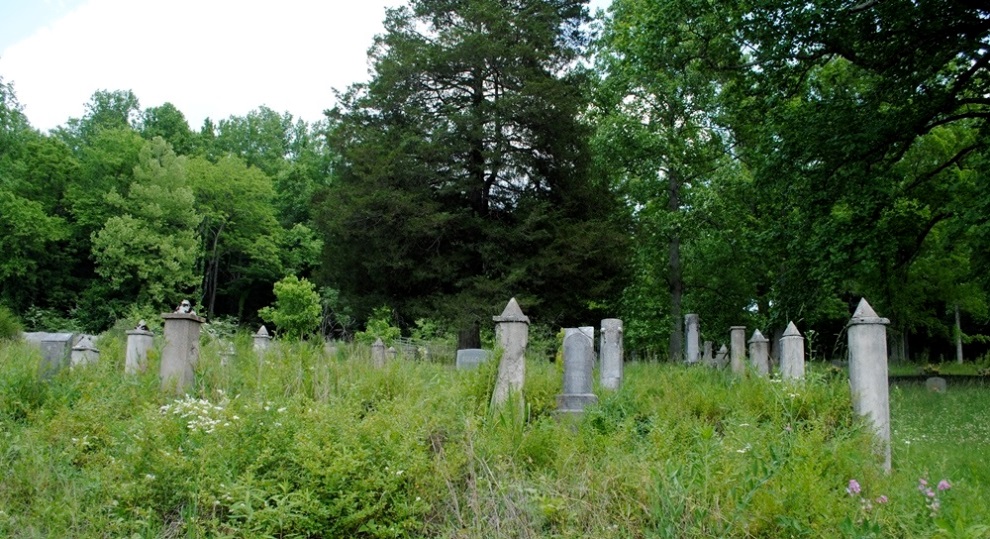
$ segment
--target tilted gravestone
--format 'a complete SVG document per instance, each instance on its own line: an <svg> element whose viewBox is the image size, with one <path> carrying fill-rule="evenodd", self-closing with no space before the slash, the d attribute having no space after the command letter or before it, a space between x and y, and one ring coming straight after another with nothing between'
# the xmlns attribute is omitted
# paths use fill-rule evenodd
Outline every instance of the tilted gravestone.
<svg viewBox="0 0 990 539"><path fill-rule="evenodd" d="M769 362L769 340L765 338L759 330L755 330L753 335L749 342L749 354L754 370L761 376L768 376L770 371Z"/></svg>
<svg viewBox="0 0 990 539"><path fill-rule="evenodd" d="M466 369L473 369L490 360L491 356L491 352L483 349L462 349L457 351L456 360L456 368L461 370Z"/></svg>
<svg viewBox="0 0 990 539"><path fill-rule="evenodd" d="M525 354L528 343L529 318L524 315L515 298L511 298L501 315L492 317L495 323L497 340L503 352L499 365L497 378L491 401L492 407L499 407L505 404L511 394L522 391L525 378Z"/></svg>
<svg viewBox="0 0 990 539"><path fill-rule="evenodd" d="M572 331L566 331L563 346L563 355L564 369L562 394L557 397L558 407L558 412L565 414L582 414L587 405L598 403L598 398L593 392L593 365L594 353L593 340L588 338L587 334L580 330Z"/></svg>
<svg viewBox="0 0 990 539"><path fill-rule="evenodd" d="M888 383L886 329L889 319L879 317L864 298L860 303L847 326L847 333L849 352L849 378L854 410L859 414L866 417L874 427L878 441L876 450L884 458L884 470L889 472L891 468L889 388Z"/></svg>
<svg viewBox="0 0 990 539"><path fill-rule="evenodd" d="M602 387L609 390L618 390L622 384L623 374L623 328L622 321L618 319L605 319L601 321L600 346L600 378Z"/></svg>
<svg viewBox="0 0 990 539"><path fill-rule="evenodd" d="M163 390L170 390L180 393L186 393L194 384L194 370L198 362L200 349L200 334L201 326L206 320L190 313L165 313L161 315L164 321L164 347L162 351L160 372L161 386Z"/></svg>

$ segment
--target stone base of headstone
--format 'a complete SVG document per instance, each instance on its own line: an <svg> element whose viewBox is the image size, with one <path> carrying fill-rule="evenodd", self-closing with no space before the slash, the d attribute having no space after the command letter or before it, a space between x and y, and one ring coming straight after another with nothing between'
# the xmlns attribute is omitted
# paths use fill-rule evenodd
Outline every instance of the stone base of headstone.
<svg viewBox="0 0 990 539"><path fill-rule="evenodd" d="M96 336L87 335L83 335L71 350L70 357L71 367L75 367L93 364L97 363L99 358L99 351L96 347L93 341Z"/></svg>
<svg viewBox="0 0 990 539"><path fill-rule="evenodd" d="M587 406L593 405L598 403L598 397L594 394L565 394L557 396L557 412L561 414L582 414Z"/></svg>
<svg viewBox="0 0 990 539"><path fill-rule="evenodd" d="M925 385L927 390L931 392L941 393L945 393L947 389L947 383L945 378L939 377L931 377L926 380Z"/></svg>
<svg viewBox="0 0 990 539"><path fill-rule="evenodd" d="M165 313L161 315L165 322L164 329L164 338L165 344L162 351L160 373L161 389L184 393L194 385L194 370L199 358L201 326L206 320L190 313Z"/></svg>
<svg viewBox="0 0 990 539"><path fill-rule="evenodd" d="M456 368L460 370L463 369L473 369L490 360L492 354L488 350L480 349L463 349L457 351L456 360Z"/></svg>
<svg viewBox="0 0 990 539"><path fill-rule="evenodd" d="M24 341L35 344L40 348L42 355L42 361L39 367L39 371L43 377L48 377L69 365L71 352L74 340L74 333L58 333L32 332L23 334Z"/></svg>

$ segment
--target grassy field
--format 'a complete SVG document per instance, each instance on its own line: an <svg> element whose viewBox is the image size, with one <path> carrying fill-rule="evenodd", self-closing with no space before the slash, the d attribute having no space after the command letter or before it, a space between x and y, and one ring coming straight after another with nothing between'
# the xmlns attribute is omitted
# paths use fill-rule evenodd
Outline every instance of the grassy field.
<svg viewBox="0 0 990 539"><path fill-rule="evenodd" d="M25 345L0 346L0 537L613 537L990 537L990 420L985 387L951 387L946 394L929 394L920 386L892 388L894 471L886 476L872 451L870 433L850 411L848 381L840 374L812 369L807 382L797 385L673 365L628 364L621 391L600 394L601 402L577 421L559 420L553 412L561 378L558 365L530 360L523 406L491 411L487 404L494 381L494 366L460 373L446 365L397 361L380 371L371 368L367 351L344 348L332 359L303 344L281 347L261 360L253 354L248 336L239 337L231 364L221 367L217 344L205 342L194 395L179 398L159 392L155 356L146 375L123 376L123 339L103 338L101 364L60 373L46 382L38 378L39 352Z"/></svg>

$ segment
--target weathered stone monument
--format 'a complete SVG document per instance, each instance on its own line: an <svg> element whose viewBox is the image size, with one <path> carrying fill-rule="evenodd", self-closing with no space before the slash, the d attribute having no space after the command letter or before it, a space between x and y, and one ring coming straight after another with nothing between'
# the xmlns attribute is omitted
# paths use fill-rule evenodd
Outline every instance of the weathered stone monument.
<svg viewBox="0 0 990 539"><path fill-rule="evenodd" d="M385 352L386 362L391 362L395 361L398 355L398 350L394 347L388 347Z"/></svg>
<svg viewBox="0 0 990 539"><path fill-rule="evenodd" d="M685 330L686 334L685 347L685 361L689 364L694 364L698 362L700 358L700 323L698 314L687 314L685 317Z"/></svg>
<svg viewBox="0 0 990 539"><path fill-rule="evenodd" d="M888 319L879 317L864 298L860 302L847 327L849 354L849 376L854 410L859 414L868 418L878 437L877 451L884 458L884 469L889 472L891 466L889 389L888 385L886 327L890 323Z"/></svg>
<svg viewBox="0 0 990 539"><path fill-rule="evenodd" d="M945 378L939 377L928 377L925 382L926 389L931 392L940 393L945 393L947 390L947 382Z"/></svg>
<svg viewBox="0 0 990 539"><path fill-rule="evenodd" d="M761 376L767 377L770 371L769 356L769 341L757 328L749 341L749 357L755 371Z"/></svg>
<svg viewBox="0 0 990 539"><path fill-rule="evenodd" d="M729 362L729 352L727 346L723 344L715 355L714 362L715 367L720 368L724 368Z"/></svg>
<svg viewBox="0 0 990 539"><path fill-rule="evenodd" d="M790 321L780 340L780 367L781 377L786 380L799 380L804 378L805 370L805 359L804 338L800 333L793 322Z"/></svg>
<svg viewBox="0 0 990 539"><path fill-rule="evenodd" d="M83 335L79 340L72 348L70 356L70 361L72 367L94 364L99 360L99 351L93 342L94 336L88 335Z"/></svg>
<svg viewBox="0 0 990 539"><path fill-rule="evenodd" d="M493 393L491 403L493 407L503 406L511 394L522 390L525 377L525 354L528 343L529 318L524 315L516 300L511 298L501 315L493 317L496 327L495 331L498 343L502 351L496 383Z"/></svg>
<svg viewBox="0 0 990 539"><path fill-rule="evenodd" d="M153 346L154 340L154 335L142 322L137 328L126 332L127 336L125 359L125 374L132 374L142 373L146 370L148 353Z"/></svg>
<svg viewBox="0 0 990 539"><path fill-rule="evenodd" d="M272 337L270 335L265 325L262 325L256 333L252 336L253 344L253 350L259 354L264 354L270 347Z"/></svg>
<svg viewBox="0 0 990 539"><path fill-rule="evenodd" d="M597 403L597 397L593 392L593 380L594 344L585 332L579 329L569 328L565 333L563 345L563 383L562 394L557 397L558 407L558 412L564 414L582 414L587 405Z"/></svg>
<svg viewBox="0 0 990 539"><path fill-rule="evenodd" d="M702 347L702 363L707 366L714 366L713 343L712 341L704 341Z"/></svg>
<svg viewBox="0 0 990 539"><path fill-rule="evenodd" d="M22 335L25 341L37 345L42 353L42 362L39 369L42 376L50 376L69 365L71 350L74 340L74 333L61 333L29 332Z"/></svg>
<svg viewBox="0 0 990 539"><path fill-rule="evenodd" d="M371 353L372 365L376 368L384 368L386 361L386 348L384 343L380 337L371 345Z"/></svg>
<svg viewBox="0 0 990 539"><path fill-rule="evenodd" d="M618 390L622 384L623 374L623 328L622 321L618 319L605 319L601 321L600 344L600 381L603 388L609 390Z"/></svg>
<svg viewBox="0 0 990 539"><path fill-rule="evenodd" d="M745 349L746 347L745 326L732 326L730 329L730 360L732 372L736 374L743 374L745 371Z"/></svg>
<svg viewBox="0 0 990 539"><path fill-rule="evenodd" d="M160 371L161 387L166 390L172 390L179 393L185 393L191 388L194 382L194 370L199 358L200 344L200 328L206 320L190 313L166 313L161 315L164 320L164 346L162 353Z"/></svg>
<svg viewBox="0 0 990 539"><path fill-rule="evenodd" d="M456 355L456 368L460 370L477 368L480 365L490 360L491 356L491 352L483 349L473 349L465 349L457 350Z"/></svg>

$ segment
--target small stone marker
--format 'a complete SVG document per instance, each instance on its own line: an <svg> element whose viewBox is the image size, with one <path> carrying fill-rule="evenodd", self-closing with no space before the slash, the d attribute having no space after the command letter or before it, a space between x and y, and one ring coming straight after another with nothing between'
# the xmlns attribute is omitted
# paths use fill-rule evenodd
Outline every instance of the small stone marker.
<svg viewBox="0 0 990 539"><path fill-rule="evenodd" d="M849 376L854 410L859 414L866 417L873 426L878 438L877 452L884 458L884 469L889 473L891 466L889 388L888 384L886 330L889 319L879 317L865 299L863 298L848 324L847 329L849 353Z"/></svg>
<svg viewBox="0 0 990 539"><path fill-rule="evenodd" d="M398 355L398 350L394 347L389 347L385 352L386 362L391 362L395 361Z"/></svg>
<svg viewBox="0 0 990 539"><path fill-rule="evenodd" d="M200 328L206 320L190 313L166 313L161 315L164 320L164 347L162 351L160 372L161 386L163 390L170 390L180 393L186 393L192 386L194 382L194 370L199 358L200 342Z"/></svg>
<svg viewBox="0 0 990 539"><path fill-rule="evenodd" d="M337 347L334 341L327 340L324 344L324 355L332 358L337 356Z"/></svg>
<svg viewBox="0 0 990 539"><path fill-rule="evenodd" d="M269 349L272 339L265 325L262 325L257 332L257 333L252 336L254 351L260 354L264 353Z"/></svg>
<svg viewBox="0 0 990 539"><path fill-rule="evenodd" d="M380 337L371 345L371 358L373 367L378 368L384 368L386 360L385 352L386 348L384 343Z"/></svg>
<svg viewBox="0 0 990 539"><path fill-rule="evenodd" d="M729 352L727 346L723 344L715 355L714 362L714 366L717 368L724 368L729 362Z"/></svg>
<svg viewBox="0 0 990 539"><path fill-rule="evenodd" d="M125 360L125 374L135 374L145 372L147 365L147 359L149 350L153 347L154 335L144 324L139 324L138 328L126 331L127 337Z"/></svg>
<svg viewBox="0 0 990 539"><path fill-rule="evenodd" d="M511 298L501 315L492 318L496 324L496 336L503 353L499 363L498 373L495 387L493 391L491 402L492 407L501 407L508 399L510 394L522 391L525 378L525 354L528 343L529 318L524 315L515 298Z"/></svg>
<svg viewBox="0 0 990 539"><path fill-rule="evenodd" d="M557 397L558 411L563 414L582 414L587 405L598 403L598 398L593 392L593 367L594 353L593 340L588 338L587 334L581 330L577 329L571 331L565 330L565 336L563 344L563 358L564 366L562 394Z"/></svg>
<svg viewBox="0 0 990 539"><path fill-rule="evenodd" d="M780 366L781 376L783 379L798 380L804 378L805 370L805 361L804 338L800 333L793 322L790 322L784 332L780 341Z"/></svg>
<svg viewBox="0 0 990 539"><path fill-rule="evenodd" d="M745 373L745 349L746 347L745 326L732 326L730 329L730 360L732 373L741 374Z"/></svg>
<svg viewBox="0 0 990 539"><path fill-rule="evenodd" d="M85 365L94 364L99 360L99 351L96 347L93 341L94 336L88 335L83 335L72 349L70 356L71 366L74 367Z"/></svg>
<svg viewBox="0 0 990 539"><path fill-rule="evenodd" d="M491 352L483 349L461 349L456 351L456 368L460 370L477 368L480 365L490 360L491 356Z"/></svg>
<svg viewBox="0 0 990 539"><path fill-rule="evenodd" d="M686 342L685 355L685 361L689 364L694 364L698 362L700 358L700 323L698 314L686 314L685 319Z"/></svg>
<svg viewBox="0 0 990 539"><path fill-rule="evenodd" d="M600 344L600 381L603 388L609 390L618 390L622 384L623 374L623 325L620 319L605 319L601 321Z"/></svg>
<svg viewBox="0 0 990 539"><path fill-rule="evenodd" d="M754 368L759 375L765 377L769 375L769 340L765 338L759 330L755 330L753 335L749 342L749 353L750 359Z"/></svg>
<svg viewBox="0 0 990 539"><path fill-rule="evenodd" d="M702 347L703 351L702 356L702 361L704 365L709 366L714 366L713 343L712 341L704 341Z"/></svg>
<svg viewBox="0 0 990 539"><path fill-rule="evenodd" d="M221 366L225 367L229 365L231 360L235 356L236 350L233 342L222 340L219 343L219 353Z"/></svg>
<svg viewBox="0 0 990 539"><path fill-rule="evenodd" d="M941 393L945 393L947 390L947 383L945 378L939 377L931 377L926 380L925 385L927 390L931 392Z"/></svg>

